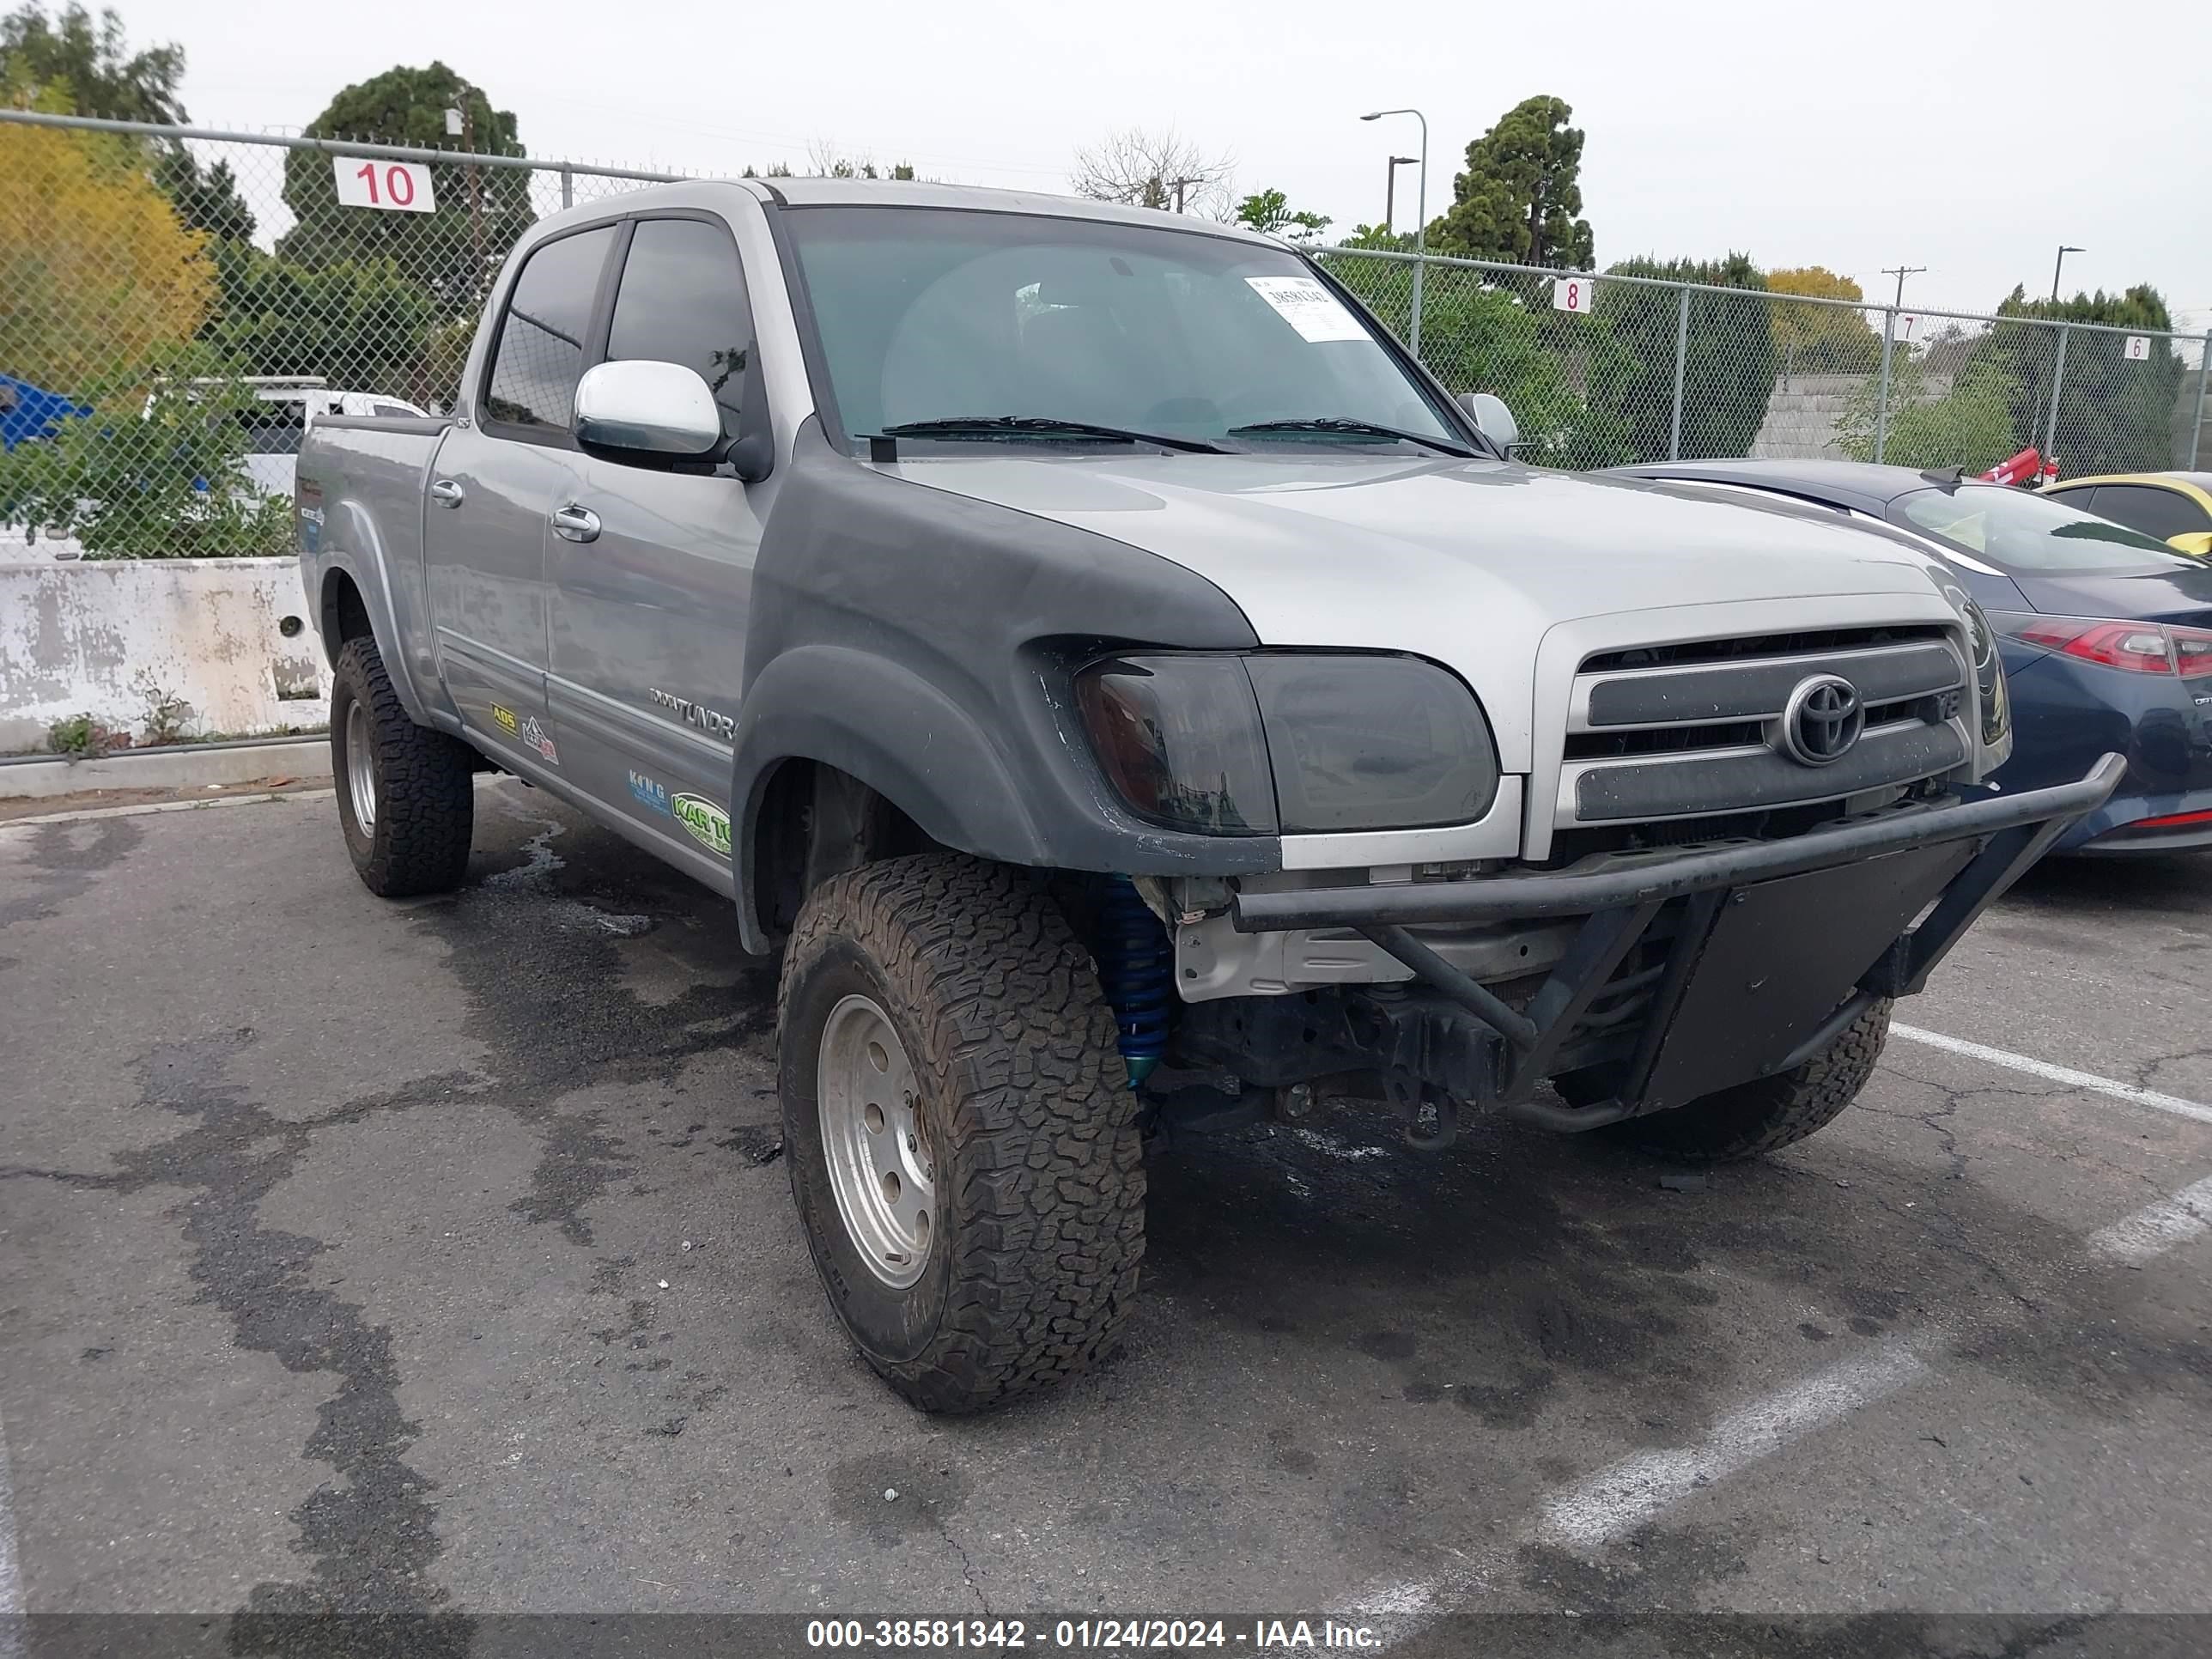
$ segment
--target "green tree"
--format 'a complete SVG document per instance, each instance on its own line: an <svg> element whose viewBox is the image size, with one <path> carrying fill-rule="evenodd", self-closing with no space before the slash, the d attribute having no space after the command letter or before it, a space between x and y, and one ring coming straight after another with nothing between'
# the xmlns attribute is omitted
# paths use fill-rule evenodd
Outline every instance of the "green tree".
<svg viewBox="0 0 2212 1659"><path fill-rule="evenodd" d="M177 90L186 64L184 49L174 42L133 52L127 46L122 18L111 8L96 18L80 4L70 3L52 19L34 0L0 20L0 89L21 102L26 88L50 88L58 93L58 112L102 118L176 125L189 119ZM251 238L255 224L227 161L203 169L183 141L169 140L153 148L152 166L155 185L173 201L183 227L222 237Z"/></svg>
<svg viewBox="0 0 2212 1659"><path fill-rule="evenodd" d="M2063 471L2070 475L2162 469L2173 465L2172 417L2185 369L2169 339L2154 337L2146 361L2126 360L2124 335L2075 329L2068 337L2053 451ZM2039 442L2046 434L2057 359L2057 331L1999 321L1976 347L1973 360L1994 362L2009 383L2013 428L2028 442ZM2140 283L2118 294L2081 293L2062 301L2028 298L2019 286L1997 307L1998 317L2100 325L2160 336L2172 326L2168 307L2156 288Z"/></svg>
<svg viewBox="0 0 2212 1659"><path fill-rule="evenodd" d="M298 222L277 243L279 257L308 269L387 258L455 312L474 306L511 246L533 221L526 170L453 162L430 165L435 211L420 214L339 205L331 156L309 149L287 152L283 198ZM466 111L477 154L523 156L513 113L494 109L483 92L440 61L423 68L398 67L342 90L306 130L307 135L422 148L448 146L445 112L449 106Z"/></svg>
<svg viewBox="0 0 2212 1659"><path fill-rule="evenodd" d="M1621 442L1617 421L1605 411L1591 410L1579 395L1571 377L1577 361L1547 344L1540 321L1504 287L1485 285L1466 269L1431 269L1424 287L1422 356L1427 366L1452 392L1486 391L1501 397L1513 411L1523 439L1523 458L1540 464L1584 467L1617 464L1632 459ZM1348 252L1320 255L1326 268L1399 338L1407 338L1411 319L1410 263L1364 258Z"/></svg>
<svg viewBox="0 0 2212 1659"><path fill-rule="evenodd" d="M1901 352L1893 360L1888 399L1888 430L1881 457L1887 463L1917 468L1955 467L1970 475L1988 470L2021 448L2014 427L2011 379L1992 356L1970 364L1942 395L1929 394L1929 369L1923 359ZM1865 461L1875 459L1881 392L1878 380L1869 376L1853 390L1838 428L1842 448L1851 459Z"/></svg>
<svg viewBox="0 0 2212 1659"><path fill-rule="evenodd" d="M1585 135L1570 125L1571 106L1556 97L1540 95L1524 100L1467 148L1465 169L1454 179L1452 206L1428 228L1426 240L1431 250L1450 255L1562 269L1589 270L1594 259L1594 236L1589 222L1582 217L1583 198L1577 177Z"/></svg>
<svg viewBox="0 0 2212 1659"><path fill-rule="evenodd" d="M441 385L430 359L431 336L439 315L435 299L422 285L408 280L390 258L338 262L316 269L303 268L237 241L213 246L222 298L220 312L202 335L242 373L269 375L320 375L349 390L381 392L420 404L450 400L453 385Z"/></svg>
<svg viewBox="0 0 2212 1659"><path fill-rule="evenodd" d="M1747 456L1764 421L1776 380L1777 356L1766 301L1753 296L1766 290L1762 273L1747 255L1732 252L1723 261L1636 258L1614 264L1606 273L1744 290L1743 295L1692 290L1684 362L1680 453L1684 459ZM1615 371L1592 383L1590 402L1617 412L1635 459L1668 459L1670 452L1680 289L1602 281L1597 285L1595 319L1606 326L1624 353Z"/></svg>
<svg viewBox="0 0 2212 1659"><path fill-rule="evenodd" d="M173 42L132 52L128 49L122 19L113 9L104 9L96 19L82 4L68 3L51 20L38 0L31 0L0 21L0 60L33 85L60 88L69 112L104 118L175 125L186 119L177 90L186 64L183 47Z"/></svg>
<svg viewBox="0 0 2212 1659"><path fill-rule="evenodd" d="M246 469L248 435L241 421L256 408L253 394L204 344L161 353L82 391L97 411L91 417L65 421L48 440L17 445L0 458L0 500L11 517L76 538L93 559L283 555L291 548L291 503L255 492Z"/></svg>
<svg viewBox="0 0 2212 1659"><path fill-rule="evenodd" d="M1329 216L1308 210L1291 210L1284 191L1268 187L1241 199L1235 210L1235 220L1261 234L1279 235L1296 243L1315 240L1333 222Z"/></svg>

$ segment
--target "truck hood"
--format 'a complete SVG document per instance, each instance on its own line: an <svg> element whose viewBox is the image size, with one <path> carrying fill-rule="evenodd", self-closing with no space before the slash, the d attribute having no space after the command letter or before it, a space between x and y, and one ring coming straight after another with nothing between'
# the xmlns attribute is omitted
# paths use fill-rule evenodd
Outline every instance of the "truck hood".
<svg viewBox="0 0 2212 1659"><path fill-rule="evenodd" d="M1565 623L1632 615L1637 643L1807 627L1807 604L1853 595L1894 601L1888 620L1950 620L1930 556L1900 539L1868 532L1828 512L1616 476L1576 476L1479 459L1267 455L1081 456L1000 453L900 459L880 469L912 482L1076 526L1176 562L1211 580L1240 606L1266 645L1373 648L1415 653L1452 665L1482 698L1508 769L1526 768L1534 712L1534 671L1546 635ZM1620 637L1620 626L1573 631Z"/></svg>

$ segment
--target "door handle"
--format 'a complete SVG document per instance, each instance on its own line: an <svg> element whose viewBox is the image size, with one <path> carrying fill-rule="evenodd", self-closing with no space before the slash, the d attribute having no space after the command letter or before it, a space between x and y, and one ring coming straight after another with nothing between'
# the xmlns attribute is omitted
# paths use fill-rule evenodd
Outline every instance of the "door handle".
<svg viewBox="0 0 2212 1659"><path fill-rule="evenodd" d="M434 504L450 508L460 506L465 499L465 492L460 483L452 479L441 478L432 481L428 495Z"/></svg>
<svg viewBox="0 0 2212 1659"><path fill-rule="evenodd" d="M556 534L574 542L586 543L595 540L600 533L601 521L595 513L572 503L558 508L551 514L550 521Z"/></svg>

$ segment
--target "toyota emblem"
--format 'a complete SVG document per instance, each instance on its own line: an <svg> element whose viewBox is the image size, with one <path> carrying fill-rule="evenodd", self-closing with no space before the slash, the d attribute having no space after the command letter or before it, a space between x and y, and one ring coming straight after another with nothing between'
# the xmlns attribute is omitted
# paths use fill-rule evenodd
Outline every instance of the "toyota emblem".
<svg viewBox="0 0 2212 1659"><path fill-rule="evenodd" d="M1863 731L1866 711L1856 689L1848 680L1832 674L1808 678L1796 686L1787 702L1779 728L1782 749L1793 759L1808 767L1826 766L1842 759L1854 746Z"/></svg>

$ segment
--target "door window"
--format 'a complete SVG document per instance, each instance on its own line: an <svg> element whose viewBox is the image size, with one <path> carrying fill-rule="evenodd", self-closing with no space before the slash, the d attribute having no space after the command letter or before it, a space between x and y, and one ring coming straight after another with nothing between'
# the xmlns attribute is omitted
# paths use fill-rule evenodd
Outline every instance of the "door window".
<svg viewBox="0 0 2212 1659"><path fill-rule="evenodd" d="M745 287L738 254L728 232L718 224L692 219L649 219L636 223L613 311L606 355L609 361L637 359L674 362L693 369L705 380L720 410L724 436L736 435L743 376L753 338Z"/></svg>
<svg viewBox="0 0 2212 1659"><path fill-rule="evenodd" d="M2105 484L2095 487L2093 511L2162 541L2175 535L2212 530L2212 520L2197 502L2180 491L2145 484Z"/></svg>
<svg viewBox="0 0 2212 1659"><path fill-rule="evenodd" d="M584 368L590 323L600 276L616 231L609 225L545 243L529 254L511 293L494 352L484 413L487 421L565 434L570 426L575 387Z"/></svg>

